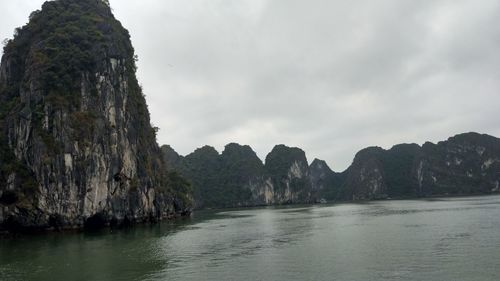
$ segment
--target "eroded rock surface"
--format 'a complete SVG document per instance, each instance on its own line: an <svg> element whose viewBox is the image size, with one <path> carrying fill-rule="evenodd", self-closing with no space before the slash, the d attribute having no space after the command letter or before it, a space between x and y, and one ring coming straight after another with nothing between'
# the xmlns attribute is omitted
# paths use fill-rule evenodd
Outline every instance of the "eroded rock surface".
<svg viewBox="0 0 500 281"><path fill-rule="evenodd" d="M0 69L0 153L0 224L2 228L78 228L87 225L92 226L107 225L111 223L154 221L179 214L189 209L189 203L179 199L168 185L160 150L156 142L155 131L151 126L147 106L135 75L135 58L128 32L114 17L105 1L87 0L58 0L43 4L42 10L33 12L27 25L16 30L15 37L5 46Z"/></svg>

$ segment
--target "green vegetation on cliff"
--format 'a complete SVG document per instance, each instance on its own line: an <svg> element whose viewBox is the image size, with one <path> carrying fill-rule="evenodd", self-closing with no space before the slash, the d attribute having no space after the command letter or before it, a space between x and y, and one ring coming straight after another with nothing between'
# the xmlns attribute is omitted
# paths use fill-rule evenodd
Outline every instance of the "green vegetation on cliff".
<svg viewBox="0 0 500 281"><path fill-rule="evenodd" d="M213 147L205 146L184 157L180 156L169 146L163 146L162 149L165 161L169 166L177 170L191 181L194 189L194 199L198 208L216 208L250 206L270 204L303 203L311 202L312 198L311 183L308 177L308 167L304 152L297 148L291 148L284 145L277 145L268 156L264 165L253 150L249 146L231 143L226 145L224 150L220 155Z"/></svg>
<svg viewBox="0 0 500 281"><path fill-rule="evenodd" d="M4 53L10 62L8 67L9 75L13 80L9 81L10 90L25 89L32 87L43 90L46 96L55 100L54 104L60 106L75 105L79 96L75 94L80 90L80 85L74 81L81 81L83 72L95 70L101 57L105 56L125 59L127 66L131 73L135 72L134 51L129 42L130 35L112 15L107 5L101 1L92 1L59 0L44 3L41 11L36 11L31 14L29 23L23 27L15 30L14 39L8 41L4 48ZM32 80L36 75L37 81Z"/></svg>
<svg viewBox="0 0 500 281"><path fill-rule="evenodd" d="M428 142L421 147L415 144L405 144L395 146L389 150L374 147L365 149L359 152L346 172L348 178L341 189L349 191L345 199L370 199L410 197L421 197L443 195L455 195L488 194L500 191L500 139L491 136L474 133L466 133L452 137L447 140L435 144Z"/></svg>
<svg viewBox="0 0 500 281"><path fill-rule="evenodd" d="M98 0L58 0L45 2L40 10L30 15L28 24L15 30L14 38L6 42L0 68L0 189L0 229L6 224L27 227L80 227L92 221L91 225L125 221L141 221L165 218L189 210L192 200L190 184L177 173L166 170L156 139L156 130L151 126L149 113L145 99L136 77L136 60L129 33L112 14L108 1Z"/></svg>
<svg viewBox="0 0 500 281"><path fill-rule="evenodd" d="M311 189L308 172L308 164L304 150L294 147L288 147L284 145L276 145L266 157L265 166L266 174L271 180L274 186L278 192L287 192L286 189L290 187L290 191L297 195L297 200L300 202L308 202L309 200Z"/></svg>
<svg viewBox="0 0 500 281"><path fill-rule="evenodd" d="M162 150L166 164L176 170L189 179L193 186L194 196L196 204L199 208L204 207L208 208L242 206L247 204L251 197L251 192L244 187L249 181L261 175L263 168L263 164L249 146L242 146L233 143L227 145L221 155L212 147L205 146L184 157L179 156L170 146L163 146Z"/></svg>
<svg viewBox="0 0 500 281"><path fill-rule="evenodd" d="M324 161L316 159L308 167L305 153L301 149L278 145L267 155L265 165L262 164L250 147L229 143L220 157L214 148L205 147L196 151L185 158L179 156L170 146L164 146L165 161L181 171L188 179L192 180L195 191L195 199L199 207L220 207L271 204L302 203L318 202L324 199L331 201L367 200L393 198L411 198L444 195L490 194L500 192L500 139L491 136L474 133L467 133L454 136L437 144L425 143L422 147L416 144L398 144L388 150L378 147L367 147L356 154L352 164L346 171L339 173L332 171Z"/></svg>

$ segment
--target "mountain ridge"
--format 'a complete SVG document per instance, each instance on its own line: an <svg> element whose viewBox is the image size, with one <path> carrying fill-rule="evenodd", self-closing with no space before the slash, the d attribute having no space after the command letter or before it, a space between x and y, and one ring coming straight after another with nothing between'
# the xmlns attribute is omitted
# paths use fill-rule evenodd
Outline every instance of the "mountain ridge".
<svg viewBox="0 0 500 281"><path fill-rule="evenodd" d="M441 195L484 194L499 192L500 172L500 139L490 135L470 132L456 135L438 143L426 142L422 145L411 143L397 144L388 149L375 146L364 148L355 154L352 164L342 172L332 171L324 160L315 159L306 167L307 159L305 153L299 148L292 148L281 144L274 147L263 162L251 151L263 166L264 170L257 173L246 182L240 182L241 186L231 189L227 192L249 192L246 197L248 201L238 202L220 202L216 199L209 207L233 207L298 203L313 203L325 200L332 201L350 201L395 198L415 198ZM220 171L216 167L211 173L212 183L194 184L194 189L209 194L214 182L219 185L218 179ZM173 164L172 169L186 170L189 164L181 165ZM220 155L212 146L214 160ZM448 158L455 161L453 168ZM197 155L196 150L189 155ZM277 161L267 161L276 157ZM463 164L469 168L459 167ZM279 196L275 192L282 192ZM185 174L188 179L191 175ZM246 149L251 149L247 144Z"/></svg>

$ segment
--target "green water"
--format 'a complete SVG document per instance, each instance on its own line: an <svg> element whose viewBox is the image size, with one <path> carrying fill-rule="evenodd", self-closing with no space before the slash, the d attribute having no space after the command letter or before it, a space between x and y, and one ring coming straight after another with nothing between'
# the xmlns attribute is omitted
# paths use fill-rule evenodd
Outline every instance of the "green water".
<svg viewBox="0 0 500 281"><path fill-rule="evenodd" d="M93 234L56 234L0 240L0 280L294 280L500 280L500 196L489 196L427 200L382 201L360 204L320 205L205 212L199 212L191 219L153 226L140 226L131 230Z"/></svg>

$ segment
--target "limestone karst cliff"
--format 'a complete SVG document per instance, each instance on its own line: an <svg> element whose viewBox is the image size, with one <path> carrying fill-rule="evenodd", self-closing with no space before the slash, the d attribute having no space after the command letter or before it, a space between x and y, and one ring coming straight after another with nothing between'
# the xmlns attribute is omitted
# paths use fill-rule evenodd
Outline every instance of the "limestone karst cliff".
<svg viewBox="0 0 500 281"><path fill-rule="evenodd" d="M206 147L198 150L184 158L180 156L169 146L163 146L165 161L171 164L173 169L177 169L189 179L192 179L195 192L195 200L200 202L198 207L228 207L320 202L322 198L328 201L344 201L371 200L393 198L414 198L445 195L458 195L487 194L500 192L500 139L491 136L474 133L459 134L436 144L428 142L421 146L414 144L398 144L387 150L377 147L365 148L356 154L352 164L345 171L338 173L331 170L325 161L315 159L308 167L305 154L301 149L277 145L266 158L265 165L260 161L250 147L230 144L220 156L214 148ZM240 154L232 152L231 165L225 165L222 159L228 148L232 150L239 150ZM210 197L210 204L202 203ZM201 153L206 150L211 153Z"/></svg>
<svg viewBox="0 0 500 281"><path fill-rule="evenodd" d="M304 203L312 202L312 186L309 180L309 172L307 160L304 151L278 144L268 155L264 164L249 146L232 143L226 146L220 155L213 147L205 146L184 157L180 156L169 146L163 146L162 150L166 163L190 179L193 185L195 202L198 208L211 207L236 207L277 204Z"/></svg>
<svg viewBox="0 0 500 281"><path fill-rule="evenodd" d="M342 192L341 186L345 179L345 173L338 173L331 170L327 163L323 160L318 159L314 159L311 163L309 167L309 179L311 183L312 191L312 198L314 202L318 202L322 199L332 201L339 201L346 197Z"/></svg>
<svg viewBox="0 0 500 281"><path fill-rule="evenodd" d="M388 150L375 147L365 149L359 152L346 172L347 180L341 188L349 193L346 199L358 200L363 199L394 198L407 197L423 197L441 195L459 195L495 193L499 191L500 173L500 139L488 135L473 133L460 134L435 144L428 142L421 146L414 144L397 145Z"/></svg>
<svg viewBox="0 0 500 281"><path fill-rule="evenodd" d="M96 0L58 0L44 3L41 10L32 13L28 24L16 30L14 37L5 44L0 71L0 229L55 228L73 228L158 220L188 212L190 207L190 196L186 188L176 186L166 172L144 97L135 75L135 56L128 31L114 17L106 1Z"/></svg>

